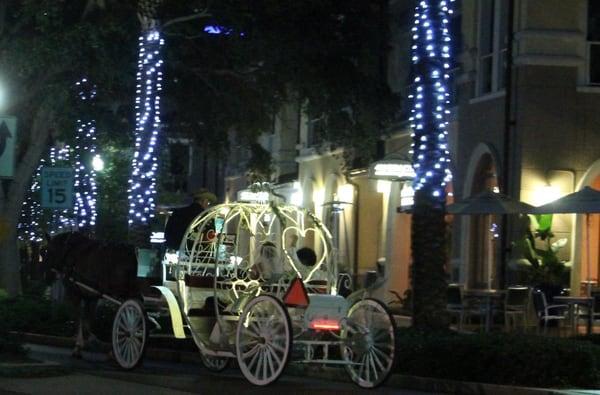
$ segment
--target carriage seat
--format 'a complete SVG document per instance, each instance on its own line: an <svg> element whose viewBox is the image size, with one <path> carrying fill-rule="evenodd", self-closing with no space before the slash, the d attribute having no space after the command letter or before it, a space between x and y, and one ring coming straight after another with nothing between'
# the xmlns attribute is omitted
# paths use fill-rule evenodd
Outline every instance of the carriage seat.
<svg viewBox="0 0 600 395"><path fill-rule="evenodd" d="M216 313L214 300L214 296L210 296L205 298L203 307L193 307L189 309L187 315L190 317L212 317L216 316ZM224 310L225 308L225 304L218 300L218 311L220 315L233 315L229 312Z"/></svg>
<svg viewBox="0 0 600 395"><path fill-rule="evenodd" d="M214 276L210 276L192 275L186 273L184 277L184 281L186 286L192 288L208 288L212 289L214 285ZM220 276L216 281L221 281L222 279Z"/></svg>

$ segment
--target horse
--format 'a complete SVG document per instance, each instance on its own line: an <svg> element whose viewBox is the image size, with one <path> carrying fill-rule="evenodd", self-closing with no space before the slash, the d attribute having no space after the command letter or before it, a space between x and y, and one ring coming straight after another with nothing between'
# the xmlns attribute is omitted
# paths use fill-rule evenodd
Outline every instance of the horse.
<svg viewBox="0 0 600 395"><path fill-rule="evenodd" d="M67 232L51 237L46 234L47 244L45 250L42 254L42 259L45 269L47 283L52 283L57 280L62 280L64 287L66 301L72 304L77 312L78 327L75 346L72 355L77 358L81 358L81 352L89 335L94 336L91 331L91 323L95 313L97 304L102 294L118 300L124 300L130 298L141 298L141 292L137 280L137 261L134 247L126 244L104 242L92 239L80 232Z"/></svg>

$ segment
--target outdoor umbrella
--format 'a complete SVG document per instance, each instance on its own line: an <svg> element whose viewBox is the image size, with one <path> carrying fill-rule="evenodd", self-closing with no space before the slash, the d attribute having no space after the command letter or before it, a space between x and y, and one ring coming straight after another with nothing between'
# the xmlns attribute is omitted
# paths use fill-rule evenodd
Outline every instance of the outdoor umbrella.
<svg viewBox="0 0 600 395"><path fill-rule="evenodd" d="M491 215L497 214L500 215L508 214L529 213L535 208L530 205L512 198L506 195L487 190L457 203L447 206L447 212L451 214L460 215L468 215L472 214ZM492 248L488 248L487 267L487 287L491 288L491 278Z"/></svg>
<svg viewBox="0 0 600 395"><path fill-rule="evenodd" d="M487 190L476 195L463 200L463 201L447 206L447 212L451 214L455 214L459 215L464 214L507 214L528 213L535 208L527 203L519 201L500 193L497 193Z"/></svg>
<svg viewBox="0 0 600 395"><path fill-rule="evenodd" d="M567 195L552 202L535 208L531 213L540 214L586 214L586 230L587 259L587 265L588 297L590 292L590 281L591 277L590 262L589 223L589 214L600 213L600 191L594 189L586 186L579 191Z"/></svg>

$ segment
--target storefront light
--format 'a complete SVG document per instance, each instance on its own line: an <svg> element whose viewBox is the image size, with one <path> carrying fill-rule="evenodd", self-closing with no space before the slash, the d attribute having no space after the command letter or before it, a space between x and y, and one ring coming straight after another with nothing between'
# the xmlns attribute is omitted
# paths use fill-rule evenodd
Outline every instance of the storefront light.
<svg viewBox="0 0 600 395"><path fill-rule="evenodd" d="M551 183L546 183L538 188L534 193L534 200L533 204L537 206L543 205L551 202L561 197L560 189L550 184Z"/></svg>
<svg viewBox="0 0 600 395"><path fill-rule="evenodd" d="M414 190L410 182L405 182L401 190L400 195L400 207L402 211L409 210L411 209L414 203Z"/></svg>
<svg viewBox="0 0 600 395"><path fill-rule="evenodd" d="M354 200L354 187L350 184L345 184L338 187L337 195L340 201L349 202L353 202Z"/></svg>
<svg viewBox="0 0 600 395"><path fill-rule="evenodd" d="M385 194L389 194L391 190L391 181L383 180L377 180L377 192L380 193Z"/></svg>
<svg viewBox="0 0 600 395"><path fill-rule="evenodd" d="M301 188L300 183L296 181L296 182L293 183L293 191L291 195L290 202L293 205L301 207L303 204L303 192Z"/></svg>

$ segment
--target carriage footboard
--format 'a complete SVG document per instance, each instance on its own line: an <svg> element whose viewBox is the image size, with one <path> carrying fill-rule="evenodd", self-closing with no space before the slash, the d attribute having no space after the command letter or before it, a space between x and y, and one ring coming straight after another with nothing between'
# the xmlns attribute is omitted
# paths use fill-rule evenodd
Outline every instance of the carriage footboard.
<svg viewBox="0 0 600 395"><path fill-rule="evenodd" d="M184 330L182 318L178 303L175 297L171 291L167 287L161 286L152 286L160 291L165 298L167 302L170 314L173 331L175 337L181 339L186 338Z"/></svg>

